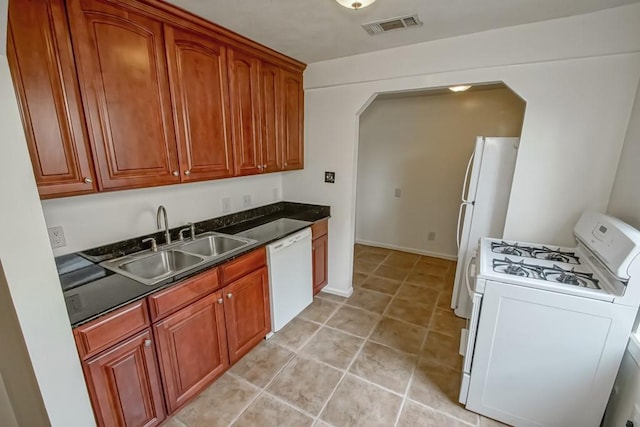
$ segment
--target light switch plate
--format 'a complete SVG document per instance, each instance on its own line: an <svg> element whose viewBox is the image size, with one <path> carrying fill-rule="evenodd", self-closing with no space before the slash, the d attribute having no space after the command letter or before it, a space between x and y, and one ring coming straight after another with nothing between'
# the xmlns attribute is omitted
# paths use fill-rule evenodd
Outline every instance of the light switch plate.
<svg viewBox="0 0 640 427"><path fill-rule="evenodd" d="M56 226L48 228L48 232L51 246L53 249L62 247L66 246L66 242L64 234L63 227L61 226Z"/></svg>

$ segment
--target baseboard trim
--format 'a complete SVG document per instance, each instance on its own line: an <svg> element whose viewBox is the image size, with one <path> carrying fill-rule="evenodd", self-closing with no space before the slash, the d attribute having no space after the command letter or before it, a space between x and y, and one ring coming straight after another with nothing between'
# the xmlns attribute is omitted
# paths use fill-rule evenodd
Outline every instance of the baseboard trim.
<svg viewBox="0 0 640 427"><path fill-rule="evenodd" d="M326 293L348 298L353 294L353 288L352 286L346 291L339 289L333 288L329 286L325 286L321 291Z"/></svg>
<svg viewBox="0 0 640 427"><path fill-rule="evenodd" d="M356 239L354 243L370 246L378 247L388 249L396 250L432 257L444 259L453 261L457 261L457 256L453 255L421 250L419 249L411 248L383 243L368 241L366 240Z"/></svg>

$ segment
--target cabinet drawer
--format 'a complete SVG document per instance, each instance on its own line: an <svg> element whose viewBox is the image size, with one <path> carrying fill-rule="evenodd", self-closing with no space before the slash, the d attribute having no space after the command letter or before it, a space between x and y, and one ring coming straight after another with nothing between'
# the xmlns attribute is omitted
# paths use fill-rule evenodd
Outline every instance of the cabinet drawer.
<svg viewBox="0 0 640 427"><path fill-rule="evenodd" d="M328 220L324 220L314 223L311 227L312 235L312 239L316 239L324 235L328 235Z"/></svg>
<svg viewBox="0 0 640 427"><path fill-rule="evenodd" d="M141 300L121 308L112 313L106 315L79 327L74 330L74 336L80 357L84 360L104 350L136 332L148 327L150 323L145 300Z"/></svg>
<svg viewBox="0 0 640 427"><path fill-rule="evenodd" d="M224 285L228 284L241 277L265 265L266 265L266 248L260 248L226 264L220 267L222 282Z"/></svg>
<svg viewBox="0 0 640 427"><path fill-rule="evenodd" d="M164 317L220 288L220 284L218 276L218 267L187 280L183 283L152 295L148 299L149 309L152 322Z"/></svg>

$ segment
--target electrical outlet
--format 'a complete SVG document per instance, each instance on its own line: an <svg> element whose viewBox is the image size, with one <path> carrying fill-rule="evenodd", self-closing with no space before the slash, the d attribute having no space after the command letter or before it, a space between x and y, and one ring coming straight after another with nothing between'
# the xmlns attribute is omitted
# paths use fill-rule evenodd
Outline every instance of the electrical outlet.
<svg viewBox="0 0 640 427"><path fill-rule="evenodd" d="M229 197L224 197L221 202L222 204L222 213L229 213L231 210L231 198Z"/></svg>
<svg viewBox="0 0 640 427"><path fill-rule="evenodd" d="M243 205L243 207L247 207L251 206L251 196L249 195L244 195L242 199Z"/></svg>
<svg viewBox="0 0 640 427"><path fill-rule="evenodd" d="M278 188L273 188L272 191L273 198L276 202L279 198L279 193Z"/></svg>
<svg viewBox="0 0 640 427"><path fill-rule="evenodd" d="M335 183L335 172L326 171L325 173L325 177L324 179L325 183Z"/></svg>
<svg viewBox="0 0 640 427"><path fill-rule="evenodd" d="M50 242L52 248L58 248L66 246L66 242L64 234L63 227L61 226L48 227L48 231Z"/></svg>
<svg viewBox="0 0 640 427"><path fill-rule="evenodd" d="M402 190L399 188L395 188L394 192L394 196L397 198L400 198L401 196Z"/></svg>
<svg viewBox="0 0 640 427"><path fill-rule="evenodd" d="M432 241L436 239L436 233L432 231L428 233L427 240Z"/></svg>

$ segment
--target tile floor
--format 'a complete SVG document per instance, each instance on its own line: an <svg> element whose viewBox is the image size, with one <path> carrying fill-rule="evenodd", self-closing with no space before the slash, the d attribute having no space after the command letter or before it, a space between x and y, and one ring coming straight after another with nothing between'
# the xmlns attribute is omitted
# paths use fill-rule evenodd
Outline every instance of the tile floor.
<svg viewBox="0 0 640 427"><path fill-rule="evenodd" d="M166 423L167 427L259 426L335 426L380 426L495 427L501 424L468 411L457 403L462 359L458 354L459 336L464 321L454 316L449 307L455 270L455 262L356 244L352 296L348 299L321 292L306 310L269 340L261 343L199 396Z"/></svg>

